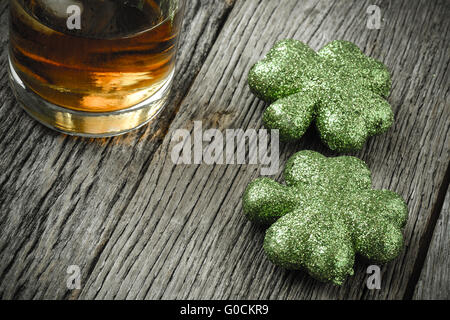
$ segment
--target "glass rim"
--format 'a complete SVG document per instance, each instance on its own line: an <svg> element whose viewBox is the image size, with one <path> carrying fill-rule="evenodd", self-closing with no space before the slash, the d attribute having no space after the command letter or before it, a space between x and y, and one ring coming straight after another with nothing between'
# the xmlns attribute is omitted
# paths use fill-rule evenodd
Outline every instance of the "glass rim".
<svg viewBox="0 0 450 320"><path fill-rule="evenodd" d="M138 36L147 32L151 32L154 28L155 29L159 27L168 21L173 18L176 13L184 14L184 6L185 0L169 0L172 1L177 1L180 5L174 12L174 14L169 14L162 20L157 24L148 28L145 28L128 35L108 38L109 37L91 37L80 34L74 33L68 33L66 34L61 31L53 29L50 25L39 20L32 12L28 12L22 5L18 0L11 0L18 2L18 4L24 10L35 20L53 32L54 32L68 36L76 37L94 40L105 41L113 41L122 39L126 39Z"/></svg>

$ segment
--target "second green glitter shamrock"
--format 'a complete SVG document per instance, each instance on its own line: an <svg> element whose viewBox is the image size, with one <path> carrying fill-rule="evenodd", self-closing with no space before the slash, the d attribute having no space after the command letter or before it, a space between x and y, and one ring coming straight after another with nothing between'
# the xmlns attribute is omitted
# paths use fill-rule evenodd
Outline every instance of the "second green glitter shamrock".
<svg viewBox="0 0 450 320"><path fill-rule="evenodd" d="M353 275L354 254L358 253L369 259L381 263L387 262L395 258L403 248L402 230L407 218L407 207L402 198L396 193L386 190L372 190L371 185L371 174L365 163L357 158L345 156L334 158L328 158L316 152L310 151L300 151L290 158L283 173L287 185L282 185L268 178L260 178L250 183L245 192L243 202L244 212L251 221L270 226L266 233L264 244L264 250L273 263L289 269L306 269L310 275L322 281L328 281L341 285L347 275Z"/></svg>
<svg viewBox="0 0 450 320"><path fill-rule="evenodd" d="M364 55L357 46L350 42L337 40L330 43L317 52L302 42L288 39L279 42L270 50L265 59L254 65L250 71L248 80L251 90L261 99L272 103L264 114L264 122L270 129L279 129L281 138L287 140L300 139L314 119L322 140L333 150L344 151L361 149L368 137L384 132L393 124L393 114L389 103L384 99L390 92L391 82L388 70L382 63Z"/></svg>

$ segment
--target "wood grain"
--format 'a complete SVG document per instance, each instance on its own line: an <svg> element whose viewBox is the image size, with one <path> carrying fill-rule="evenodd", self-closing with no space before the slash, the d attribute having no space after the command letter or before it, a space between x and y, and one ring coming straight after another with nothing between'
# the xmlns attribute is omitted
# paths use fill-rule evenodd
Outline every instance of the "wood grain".
<svg viewBox="0 0 450 320"><path fill-rule="evenodd" d="M81 294L80 298L153 299L191 298L214 299L330 299L361 298L372 299L403 298L419 251L419 243L432 210L449 159L449 116L445 109L448 104L448 49L445 44L449 29L444 17L448 12L445 2L401 1L382 3L385 24L382 30L374 31L366 29L366 9L371 1L303 1L301 5L294 1L277 2L249 0L237 2L224 28L170 128L167 136L150 163L140 185L103 251ZM383 286L378 292L365 289L367 263L360 261L356 267L356 274L341 287L321 284L301 272L288 272L270 264L262 252L263 231L248 223L242 214L241 196L247 183L260 174L256 166L174 166L170 159L171 146L170 135L178 128L192 129L193 120L203 120L204 127L231 128L260 128L264 104L250 93L246 84L246 75L251 65L263 56L276 40L287 37L299 38L317 49L331 39L346 39L357 43L367 53L385 62L393 74L394 83L390 101L394 109L397 121L388 133L372 139L358 156L366 160L373 172L375 188L388 188L398 192L408 201L410 216L405 232L406 248L399 258L383 268ZM319 142L312 131L298 144L287 145L282 154L282 161L298 149L311 148L330 154Z"/></svg>
<svg viewBox="0 0 450 320"><path fill-rule="evenodd" d="M449 55L450 9L446 1L338 1L314 0L296 1L240 0L233 5L228 1L195 1L189 9L180 56L178 79L171 106L159 122L122 138L91 140L67 137L51 132L30 119L18 108L6 84L7 76L4 72L0 81L0 152L0 298L163 299L175 298L252 299L398 299L404 297L408 287L415 286L413 279L417 259L422 253L420 243L426 233L449 160ZM354 155L363 158L372 170L375 188L387 188L401 194L409 204L410 216L405 232L406 248L398 259L383 267L382 290L372 292L365 287L367 262L359 260L355 267L356 274L341 287L321 284L301 272L285 271L270 264L262 250L263 230L246 221L242 214L241 197L247 183L259 175L259 167L243 165L174 165L170 159L172 134L180 127L192 130L193 120L202 120L204 128L261 128L261 115L266 105L251 94L246 84L246 75L251 65L263 57L275 41L287 37L299 39L318 49L332 39L343 39L355 42L368 54L384 62L392 72L393 88L389 101L395 110L396 123L388 133L371 139L362 151ZM332 156L311 129L299 143L281 144L281 164L297 150L313 149ZM82 290L69 291L66 287L66 270L69 265L80 265L82 273ZM377 3L382 9L383 25L381 30L367 30L367 6ZM0 5L0 23L6 26L5 3ZM5 66L6 50L2 51L0 63ZM7 37L2 30L0 40L5 47Z"/></svg>
<svg viewBox="0 0 450 320"><path fill-rule="evenodd" d="M109 139L95 140L75 138L58 134L45 128L31 119L18 107L8 86L8 76L6 72L7 52L8 1L0 1L0 39L2 46L0 61L2 68L0 83L1 106L0 111L0 207L0 298L63 298L78 292L67 292L66 283L68 265L78 265L82 268L84 277L88 276L121 216L130 199L135 192L152 157L167 131L167 127L179 108L180 103L194 80L220 30L232 6L232 1L199 1L189 1L177 61L177 73L170 102L157 122L127 136Z"/></svg>
<svg viewBox="0 0 450 320"><path fill-rule="evenodd" d="M425 299L450 300L450 189L447 193L441 213L435 229L432 241L427 255L425 264L415 291L414 299Z"/></svg>

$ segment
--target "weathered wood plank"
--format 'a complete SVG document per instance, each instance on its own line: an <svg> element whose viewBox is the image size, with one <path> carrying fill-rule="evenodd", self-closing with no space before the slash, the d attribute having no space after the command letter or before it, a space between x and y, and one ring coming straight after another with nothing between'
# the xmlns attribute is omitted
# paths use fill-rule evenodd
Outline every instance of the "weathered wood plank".
<svg viewBox="0 0 450 320"><path fill-rule="evenodd" d="M88 276L128 204L129 200L137 189L154 153L167 131L167 127L176 113L181 102L199 71L221 29L234 1L215 0L206 2L198 0L189 2L182 34L173 93L170 102L157 123L123 137L99 140L80 139L54 133L32 120L18 107L8 86L8 77L6 72L7 52L8 1L0 1L0 40L2 47L0 59L2 70L0 81L0 151L1 155L0 164L0 298L62 298L71 294L66 287L66 270L69 265L79 265L83 271L83 276Z"/></svg>
<svg viewBox="0 0 450 320"><path fill-rule="evenodd" d="M448 1L394 1L376 2L381 6L384 24L381 30L366 29L366 9L374 1L267 1L247 0L237 2L223 30L160 147L143 172L141 181L110 237L81 292L80 298L148 298L221 298L322 299L365 298L372 299L403 298L419 252L419 245L437 196L449 158L448 67L450 52L446 42L449 37ZM341 287L320 284L301 272L289 272L273 266L265 257L262 250L263 231L250 224L242 215L241 196L247 183L260 174L256 166L212 166L202 165L174 166L170 159L171 146L170 137L176 128L192 128L194 120L203 120L204 127L231 128L260 128L264 104L251 94L246 84L246 75L251 65L262 57L277 39L292 37L306 42L316 49L333 39L345 39L355 42L368 54L385 62L393 73L393 89L390 98L397 119L394 126L388 133L370 140L362 152L355 154L365 160L373 171L374 187L391 189L400 193L408 202L410 216L405 232L406 248L399 258L383 268L382 290L370 291L365 288L367 262L358 261L356 274ZM318 141L314 133L309 133L301 142L283 147L282 161L297 150L310 148L330 154ZM116 203L110 211L119 210Z"/></svg>
<svg viewBox="0 0 450 320"><path fill-rule="evenodd" d="M444 41L448 35L448 9L443 1L433 3L405 1L381 4L386 26L380 31L365 30L365 10L370 2L347 2L305 1L300 8L288 1L282 4L242 0L237 7L187 98L183 102L170 132L180 127L190 128L194 119L204 120L205 126L219 123L221 127L261 127L260 117L264 105L250 94L245 84L245 75L250 65L261 57L277 39L289 36L308 42L316 49L331 39L343 38L355 41L368 53L383 60L394 73L394 89L390 99L396 110L397 124L388 134L374 138L361 153L373 170L375 188L385 187L402 193L409 203L412 214L406 232L408 247L403 256L384 270L383 289L379 292L364 291L364 264L359 262L356 276L339 288L319 284L302 273L284 271L270 265L261 250L262 231L248 224L241 214L240 197L247 182L258 175L257 167L192 166L176 167L170 163L170 133L153 159L152 154L163 136L140 132L123 138L93 141L63 137L41 128L14 108L10 93L1 109L2 156L8 161L1 161L0 225L0 297L45 297L50 298L67 296L65 285L65 270L70 263L81 266L83 276L81 297L150 298L160 297L245 298L402 298L418 252L418 248L448 161L448 114L441 111L447 106L448 52ZM327 152L310 133L300 144L287 146L282 155L282 161L301 147ZM6 42L5 34L1 34L2 45Z"/></svg>
<svg viewBox="0 0 450 320"><path fill-rule="evenodd" d="M450 189L447 193L441 213L434 232L432 241L427 255L425 264L415 291L414 299L431 299L450 300Z"/></svg>

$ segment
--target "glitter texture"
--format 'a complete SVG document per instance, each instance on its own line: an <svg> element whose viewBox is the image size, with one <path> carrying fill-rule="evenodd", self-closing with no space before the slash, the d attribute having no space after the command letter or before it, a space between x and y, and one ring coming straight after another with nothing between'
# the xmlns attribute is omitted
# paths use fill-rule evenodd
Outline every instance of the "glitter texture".
<svg viewBox="0 0 450 320"><path fill-rule="evenodd" d="M259 178L250 183L245 192L243 202L244 212L251 221L265 225L271 225L267 231L264 242L264 249L269 259L275 264L288 269L306 269L310 275L319 280L331 282L338 285L342 284L347 275L353 275L354 254L358 253L377 263L385 263L395 258L403 248L402 230L407 220L407 206L399 194L386 190L371 190L371 174L365 163L357 158L347 156L328 158L314 151L302 151L297 153L288 160L284 173L286 185L280 184L268 178Z"/></svg>
<svg viewBox="0 0 450 320"><path fill-rule="evenodd" d="M322 140L333 150L346 151L361 149L368 137L385 132L393 124L393 115L390 105L383 97L387 97L390 91L391 83L389 72L382 63L364 55L358 47L351 42L338 40L328 44L317 53L302 42L288 39L279 42L270 50L265 59L255 64L249 72L248 82L252 91L262 99L273 104L269 106L264 115L264 123L268 128L280 130L280 137L285 140L293 140L301 138L314 118Z"/></svg>

